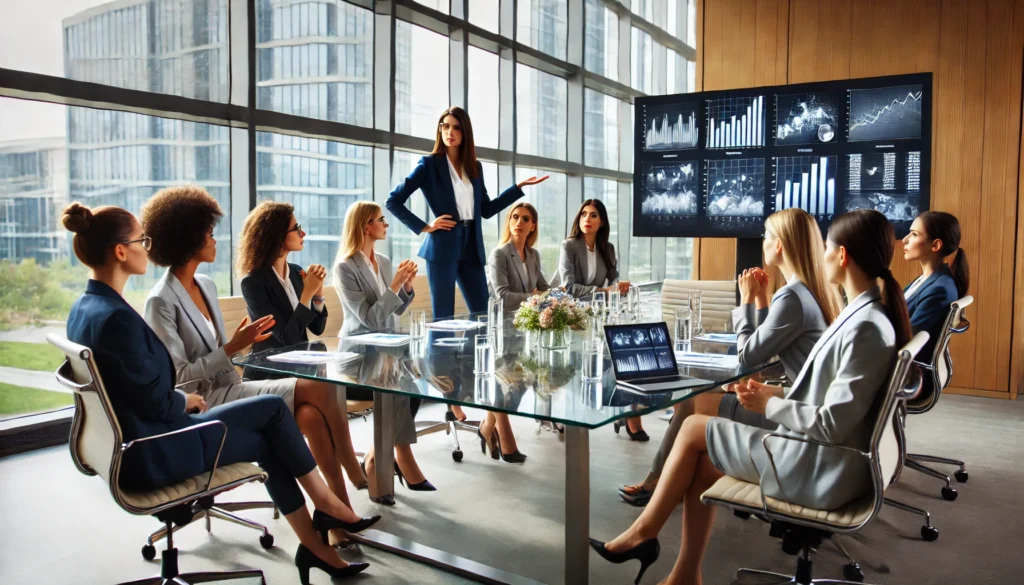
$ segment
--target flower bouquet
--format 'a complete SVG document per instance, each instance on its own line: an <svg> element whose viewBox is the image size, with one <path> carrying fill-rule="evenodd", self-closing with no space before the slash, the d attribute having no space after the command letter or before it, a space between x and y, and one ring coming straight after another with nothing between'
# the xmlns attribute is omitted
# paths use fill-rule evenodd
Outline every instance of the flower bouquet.
<svg viewBox="0 0 1024 585"><path fill-rule="evenodd" d="M591 311L570 295L558 288L531 297L522 303L515 313L513 323L517 330L543 333L542 344L547 347L568 347L568 330L582 331L587 328Z"/></svg>

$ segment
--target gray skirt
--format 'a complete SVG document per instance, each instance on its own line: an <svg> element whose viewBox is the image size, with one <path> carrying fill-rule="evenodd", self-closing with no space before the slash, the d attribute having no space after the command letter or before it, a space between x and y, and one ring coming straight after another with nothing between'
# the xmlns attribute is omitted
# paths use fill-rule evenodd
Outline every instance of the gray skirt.
<svg viewBox="0 0 1024 585"><path fill-rule="evenodd" d="M240 381L227 386L223 386L212 389L203 396L210 408L244 398L268 394L278 395L284 400L290 410L294 413L294 403L295 387L297 382L297 378L283 378L254 381Z"/></svg>

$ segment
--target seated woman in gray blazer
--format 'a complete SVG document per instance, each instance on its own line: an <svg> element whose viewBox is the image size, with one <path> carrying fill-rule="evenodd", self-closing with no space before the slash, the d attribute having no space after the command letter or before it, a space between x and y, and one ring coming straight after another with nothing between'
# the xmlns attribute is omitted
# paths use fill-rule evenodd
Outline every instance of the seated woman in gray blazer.
<svg viewBox="0 0 1024 585"><path fill-rule="evenodd" d="M412 283L417 274L417 265L409 260L402 261L393 272L390 259L374 251L375 242L385 240L388 226L380 206L368 201L358 201L348 208L333 273L334 284L341 299L344 313L343 323L338 335L343 338L353 335L396 328L397 322L396 315L400 315L407 309L415 294ZM416 441L416 431L411 412L410 398L399 397L396 412L395 460L396 470L407 483L408 489L416 491L434 491L434 487L424 476L415 459L411 447ZM386 505L394 504L392 499L380 500L376 488L373 450L364 457L364 470L368 478L371 499ZM356 395L359 399L372 400L372 395Z"/></svg>
<svg viewBox="0 0 1024 585"><path fill-rule="evenodd" d="M217 289L212 279L196 272L201 263L213 263L218 252L213 230L222 215L218 202L199 186L187 185L164 189L153 196L143 207L141 217L145 232L152 237L150 260L169 269L151 291L145 305L144 318L168 348L179 381L200 380L197 391L211 407L251 396L274 394L282 397L291 409L320 469L332 491L345 503L349 501L339 463L346 468L355 485L365 484L352 444L344 405L336 400L333 385L306 379L288 378L244 382L231 363L231 355L268 338L275 323L271 316L264 316L249 324L246 318L229 339L217 301Z"/></svg>
<svg viewBox="0 0 1024 585"><path fill-rule="evenodd" d="M487 266L487 275L489 283L498 298L502 300L506 315L514 313L522 303L532 296L550 288L544 276L539 253L533 247L539 235L539 220L536 208L528 202L519 202L513 206L507 215L499 240L499 245L489 255ZM508 415L488 411L478 430L482 450L490 446L492 458L514 463L522 463L527 458L518 449Z"/></svg>
<svg viewBox="0 0 1024 585"><path fill-rule="evenodd" d="M826 280L823 263L824 248L818 223L803 209L791 208L771 214L766 220L763 253L765 265L778 267L786 282L773 296L769 305L767 290L767 273L759 268L745 270L738 278L741 297L740 305L732 311L733 325L737 335L739 362L746 367L754 367L778 355L789 380L795 380L814 345L839 312L840 300L837 292ZM649 472L643 482L619 488L620 496L628 503L638 506L646 505L654 491L668 455L685 418L693 413L721 417L756 426L769 426L763 415L746 410L738 401L734 393L706 393L676 405L674 415Z"/></svg>
<svg viewBox="0 0 1024 585"><path fill-rule="evenodd" d="M837 217L831 226L823 260L829 281L843 285L850 303L817 341L790 390L751 381L737 385L736 394L741 405L792 436L867 451L873 426L871 411L890 374L897 352L911 337L911 329L902 290L889 269L894 250L894 231L885 216L874 210L861 209ZM792 442L774 454L779 478L778 484L760 439L772 430L722 418L696 415L686 418L666 465L663 476L648 506L628 530L606 543L590 541L599 554L613 563L639 558L643 570L656 560L660 547L656 537L679 502L684 502L683 532L686 536L671 574L662 582L675 584L701 582L701 566L716 508L702 505L700 495L725 474L759 485L765 495L816 509L832 510L871 491L870 470L863 454Z"/></svg>

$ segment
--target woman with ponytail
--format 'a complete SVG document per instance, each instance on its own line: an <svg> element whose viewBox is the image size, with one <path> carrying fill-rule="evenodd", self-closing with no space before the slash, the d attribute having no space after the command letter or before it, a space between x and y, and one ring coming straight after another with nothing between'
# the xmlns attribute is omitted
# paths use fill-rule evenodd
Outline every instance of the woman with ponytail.
<svg viewBox="0 0 1024 585"><path fill-rule="evenodd" d="M957 218L949 213L929 210L916 217L907 236L903 240L903 255L906 260L919 262L922 274L904 290L910 316L911 325L914 332L927 331L931 337L918 356L918 360L931 363L935 344L941 333L941 329L953 302L967 294L969 283L969 267L964 251L960 248L961 230ZM946 264L945 259L954 256L951 264Z"/></svg>
<svg viewBox="0 0 1024 585"><path fill-rule="evenodd" d="M835 218L829 231L824 254L824 272L829 282L843 286L850 303L825 330L790 389L749 381L736 386L737 399L746 410L765 415L769 429L719 417L696 414L686 417L651 501L631 527L608 543L591 540L592 548L613 564L638 559L643 572L661 553L657 536L679 502L683 502L683 542L675 565L663 584L701 583L701 567L716 509L702 504L699 496L725 474L760 486L765 495L815 509L832 510L872 491L868 459L856 451L867 451L873 429L872 410L894 364L897 350L912 336L902 291L889 269L895 247L894 231L885 216L875 210L858 210ZM761 439L772 431L852 449L848 451L792 441L774 452L774 466L769 461Z"/></svg>

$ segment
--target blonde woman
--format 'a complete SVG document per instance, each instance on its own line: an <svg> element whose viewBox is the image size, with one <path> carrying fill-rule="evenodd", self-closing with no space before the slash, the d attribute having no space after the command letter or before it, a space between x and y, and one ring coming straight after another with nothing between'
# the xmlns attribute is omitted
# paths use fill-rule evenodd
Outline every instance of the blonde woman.
<svg viewBox="0 0 1024 585"><path fill-rule="evenodd" d="M374 251L375 243L386 238L388 225L380 206L368 201L359 201L348 208L333 272L333 281L343 306L343 324L338 335L342 338L367 332L394 329L397 324L396 315L402 314L407 309L415 294L412 283L417 274L417 264L405 259L393 271L391 259ZM416 442L416 432L413 418L415 406L407 397L399 397L395 410L395 467L400 479L413 491L435 491L434 486L425 478L412 453L411 445ZM377 496L372 449L364 459L364 470L368 480L371 500L386 505L393 505L393 498ZM349 388L349 398L372 401L372 393Z"/></svg>
<svg viewBox="0 0 1024 585"><path fill-rule="evenodd" d="M502 300L505 313L512 313L532 295L550 288L543 274L540 255L533 247L539 235L538 215L535 206L525 202L519 202L512 207L503 226L498 246L489 255L487 266L487 275L496 295ZM486 452L489 443L492 458L512 463L523 463L527 457L519 452L507 414L488 412L478 431L482 451Z"/></svg>
<svg viewBox="0 0 1024 585"><path fill-rule="evenodd" d="M786 282L773 296L769 305L766 273L759 268L745 270L738 278L741 298L740 306L733 310L733 325L738 337L738 358L743 367L753 367L778 355L789 379L795 380L816 342L840 311L838 291L826 281L823 265L824 246L820 230L814 218L802 209L792 208L773 213L766 219L763 252L765 265L778 267ZM675 414L648 475L642 483L619 488L620 497L632 505L643 506L648 502L657 484L666 458L684 419L694 413L716 416L759 427L772 426L763 415L749 412L738 403L732 392L703 394L677 405Z"/></svg>

